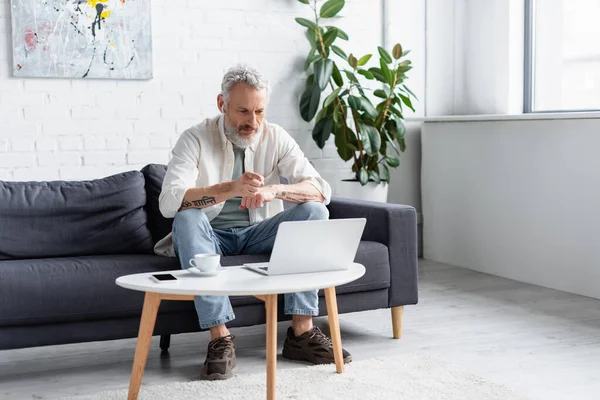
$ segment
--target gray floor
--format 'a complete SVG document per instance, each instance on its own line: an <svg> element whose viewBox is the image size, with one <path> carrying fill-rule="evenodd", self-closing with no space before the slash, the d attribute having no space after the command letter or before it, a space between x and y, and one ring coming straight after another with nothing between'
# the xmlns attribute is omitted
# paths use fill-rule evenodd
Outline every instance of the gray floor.
<svg viewBox="0 0 600 400"><path fill-rule="evenodd" d="M355 360L422 351L467 368L489 380L504 384L533 399L600 399L600 301L521 283L427 261L420 261L420 304L406 309L404 339L391 340L391 321L389 309L341 315L341 324L344 347L352 352ZM127 387L135 344L134 339L108 342L81 344L0 352L0 399L46 399ZM173 336L170 358L161 358L155 341L148 363L143 384L148 385L197 379L207 343L206 333ZM264 327L235 329L238 360L238 375L264 371ZM278 369L298 366L280 359ZM281 346L286 325L282 323L279 328ZM319 318L318 323L326 326L326 319Z"/></svg>

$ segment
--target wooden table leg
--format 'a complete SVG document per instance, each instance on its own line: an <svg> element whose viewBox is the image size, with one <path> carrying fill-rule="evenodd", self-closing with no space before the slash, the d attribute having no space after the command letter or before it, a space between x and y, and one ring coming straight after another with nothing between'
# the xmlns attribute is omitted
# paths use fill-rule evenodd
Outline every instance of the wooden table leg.
<svg viewBox="0 0 600 400"><path fill-rule="evenodd" d="M337 301L336 296L335 287L333 287L324 289L326 301L331 336L333 347L337 373L343 373L344 369L344 364L341 340L341 336L338 315Z"/></svg>
<svg viewBox="0 0 600 400"><path fill-rule="evenodd" d="M267 400L274 400L276 391L276 373L277 351L277 294L265 296L266 316L266 349L267 371Z"/></svg>
<svg viewBox="0 0 600 400"><path fill-rule="evenodd" d="M128 400L136 400L138 396L151 342L157 314L161 299L160 294L147 292L145 298L141 318L132 372L129 389Z"/></svg>

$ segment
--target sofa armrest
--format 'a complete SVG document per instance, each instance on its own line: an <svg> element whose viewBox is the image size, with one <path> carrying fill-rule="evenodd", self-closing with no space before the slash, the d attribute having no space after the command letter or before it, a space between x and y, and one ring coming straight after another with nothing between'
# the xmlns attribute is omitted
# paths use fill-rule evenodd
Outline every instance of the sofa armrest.
<svg viewBox="0 0 600 400"><path fill-rule="evenodd" d="M355 200L345 198L333 197L328 207L330 212L330 219L353 218L366 218L367 222L363 234L362 240L380 242L389 248L390 274L389 306L392 307L418 303L418 264L417 217L415 208L411 206Z"/></svg>

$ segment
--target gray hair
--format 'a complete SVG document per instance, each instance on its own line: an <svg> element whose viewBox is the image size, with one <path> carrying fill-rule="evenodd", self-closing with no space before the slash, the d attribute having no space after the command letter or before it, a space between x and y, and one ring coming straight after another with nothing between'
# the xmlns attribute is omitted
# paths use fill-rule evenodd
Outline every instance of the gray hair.
<svg viewBox="0 0 600 400"><path fill-rule="evenodd" d="M268 97L269 91L268 82L263 79L261 74L255 69L246 65L237 65L237 66L230 68L224 76L222 81L221 90L225 103L228 104L230 99L230 92L233 86L237 83L244 83L249 86L260 90L265 89Z"/></svg>

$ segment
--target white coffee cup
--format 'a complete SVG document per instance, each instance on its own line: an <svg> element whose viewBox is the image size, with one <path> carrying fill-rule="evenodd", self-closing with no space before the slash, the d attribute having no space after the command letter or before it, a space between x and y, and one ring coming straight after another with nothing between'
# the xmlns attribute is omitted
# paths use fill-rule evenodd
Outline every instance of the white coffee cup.
<svg viewBox="0 0 600 400"><path fill-rule="evenodd" d="M220 254L196 254L193 259L189 259L189 264L194 268L203 273L215 271L220 265Z"/></svg>

